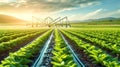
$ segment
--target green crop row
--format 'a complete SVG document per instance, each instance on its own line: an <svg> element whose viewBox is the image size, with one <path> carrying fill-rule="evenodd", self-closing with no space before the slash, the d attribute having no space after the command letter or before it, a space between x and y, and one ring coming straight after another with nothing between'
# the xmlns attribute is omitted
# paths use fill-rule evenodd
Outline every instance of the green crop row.
<svg viewBox="0 0 120 67"><path fill-rule="evenodd" d="M78 31L73 30L69 30L75 32L86 35L86 36L96 38L103 40L105 40L105 41L110 43L113 44L119 44L120 42L120 37L119 39L120 35L119 36L120 32L119 30L115 31L104 30L98 31L99 30L86 31L81 30L83 31L80 30Z"/></svg>
<svg viewBox="0 0 120 67"><path fill-rule="evenodd" d="M38 32L40 30L38 29L33 29L35 30L29 29L23 29L25 30L19 29L12 29L8 30L4 29L6 30L3 29L1 30L0 31L0 38L4 37L5 36L9 36L22 33L24 32L25 33L32 32L30 33L34 32Z"/></svg>
<svg viewBox="0 0 120 67"><path fill-rule="evenodd" d="M53 51L51 52L53 53L52 62L51 62L53 65L53 67L77 67L76 63L74 61L72 55L71 57L71 52L70 51L67 47L67 45L66 45L58 31L59 30L55 30L55 46Z"/></svg>
<svg viewBox="0 0 120 67"><path fill-rule="evenodd" d="M50 35L52 31L53 30L51 30L47 32L32 42L32 43L25 46L17 51L13 53L9 53L11 54L6 58L4 59L0 65L0 67L29 67L28 64L29 63L33 61L28 58L34 57L33 56L37 51L38 53L41 47L42 45L43 47L43 45Z"/></svg>
<svg viewBox="0 0 120 67"><path fill-rule="evenodd" d="M75 42L77 46L81 49L87 54L88 54L88 56L92 58L94 61L94 63L100 64L107 67L120 67L120 63L117 58L115 58L111 57L111 56L100 49L96 47L91 45L88 43L86 43L77 37L73 35L70 33L66 32L62 30L61 29L62 33L63 33L70 39L74 42ZM78 34L79 36L79 33Z"/></svg>
<svg viewBox="0 0 120 67"><path fill-rule="evenodd" d="M47 30L42 30L36 33L30 34L24 35L26 36L19 37L15 39L11 40L7 42L4 42L0 43L0 53L5 51L8 50L12 49L12 47L18 45L22 44L26 41L28 41L28 40L37 36L46 31Z"/></svg>
<svg viewBox="0 0 120 67"><path fill-rule="evenodd" d="M31 32L22 32L18 34L14 34L9 36L4 36L0 38L0 43L9 41L10 40L15 39L19 37L26 36L24 35L36 33L36 32L29 31Z"/></svg>
<svg viewBox="0 0 120 67"><path fill-rule="evenodd" d="M103 48L111 50L113 54L119 55L118 54L120 55L120 48L119 50L120 46L119 44L113 44L104 40L100 39L100 37L98 38L99 37L94 37L94 35L92 35L92 37L84 35L85 34L81 34L77 32L75 32L71 31L73 32L67 31L73 34L86 39L86 40L90 40L89 41L94 43L102 47ZM95 34L95 36L96 36L96 35Z"/></svg>

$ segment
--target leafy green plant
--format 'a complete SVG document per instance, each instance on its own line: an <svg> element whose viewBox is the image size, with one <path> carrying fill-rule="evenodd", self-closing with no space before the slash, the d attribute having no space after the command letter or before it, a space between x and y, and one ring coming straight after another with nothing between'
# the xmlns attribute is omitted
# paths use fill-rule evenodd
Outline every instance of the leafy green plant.
<svg viewBox="0 0 120 67"><path fill-rule="evenodd" d="M28 58L34 57L32 56L37 52L38 52L41 47L41 45L45 44L44 43L48 38L52 31L53 30L51 30L47 32L40 37L38 38L30 44L29 44L17 51L13 53L10 53L10 55L2 61L2 64L0 64L0 67L29 67L27 64L33 61Z"/></svg>
<svg viewBox="0 0 120 67"><path fill-rule="evenodd" d="M79 38L77 37L78 36L86 38L82 35L82 36L80 35L82 34L72 32L70 33L69 32L71 31L68 32L61 30L64 35L65 35L74 42L76 43L76 46L77 44L80 48L81 49L85 52L87 52L85 53L89 55L88 56L92 58L94 61L94 63L97 63L103 65L107 67L120 67L120 63L117 58L114 58L99 48L95 47L96 46L90 45L90 44L83 41ZM90 41L95 40L97 40L95 38L93 39L89 38L92 40ZM74 40L71 38L74 37ZM74 33L75 34L70 34L72 33ZM101 41L102 40L98 41L101 42ZM78 35L76 36L74 35Z"/></svg>
<svg viewBox="0 0 120 67"><path fill-rule="evenodd" d="M58 32L58 30L55 30L55 46L53 51L51 52L53 53L52 62L51 62L53 65L53 67L76 67L77 66L75 62L73 61L73 57L72 57L70 52L69 51L69 50L66 45L62 39L62 38Z"/></svg>

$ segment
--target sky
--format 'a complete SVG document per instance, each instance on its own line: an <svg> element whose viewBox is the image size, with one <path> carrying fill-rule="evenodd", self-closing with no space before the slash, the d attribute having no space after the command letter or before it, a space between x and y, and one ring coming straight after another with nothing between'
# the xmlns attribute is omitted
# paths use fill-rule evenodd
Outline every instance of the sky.
<svg viewBox="0 0 120 67"><path fill-rule="evenodd" d="M18 18L26 20L32 20L32 16L39 18L44 18L49 16L53 18L62 17L68 16L69 20L80 20L95 19L109 17L113 17L120 18L120 0L0 0L0 14L3 14L17 17Z"/></svg>

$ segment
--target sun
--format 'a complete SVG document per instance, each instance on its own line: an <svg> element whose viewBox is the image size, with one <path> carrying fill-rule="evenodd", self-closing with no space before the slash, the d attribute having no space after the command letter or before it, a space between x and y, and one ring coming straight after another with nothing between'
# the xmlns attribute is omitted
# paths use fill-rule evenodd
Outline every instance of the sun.
<svg viewBox="0 0 120 67"><path fill-rule="evenodd" d="M0 0L0 3L6 3L15 2L17 0Z"/></svg>
<svg viewBox="0 0 120 67"><path fill-rule="evenodd" d="M0 0L0 2L4 3L8 3L10 1L8 0Z"/></svg>

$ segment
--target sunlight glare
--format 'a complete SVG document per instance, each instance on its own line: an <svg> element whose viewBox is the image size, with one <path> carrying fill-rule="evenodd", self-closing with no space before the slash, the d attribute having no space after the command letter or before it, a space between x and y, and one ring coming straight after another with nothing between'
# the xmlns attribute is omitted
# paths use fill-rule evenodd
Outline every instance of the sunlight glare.
<svg viewBox="0 0 120 67"><path fill-rule="evenodd" d="M0 2L5 3L11 2L8 0L0 0Z"/></svg>

